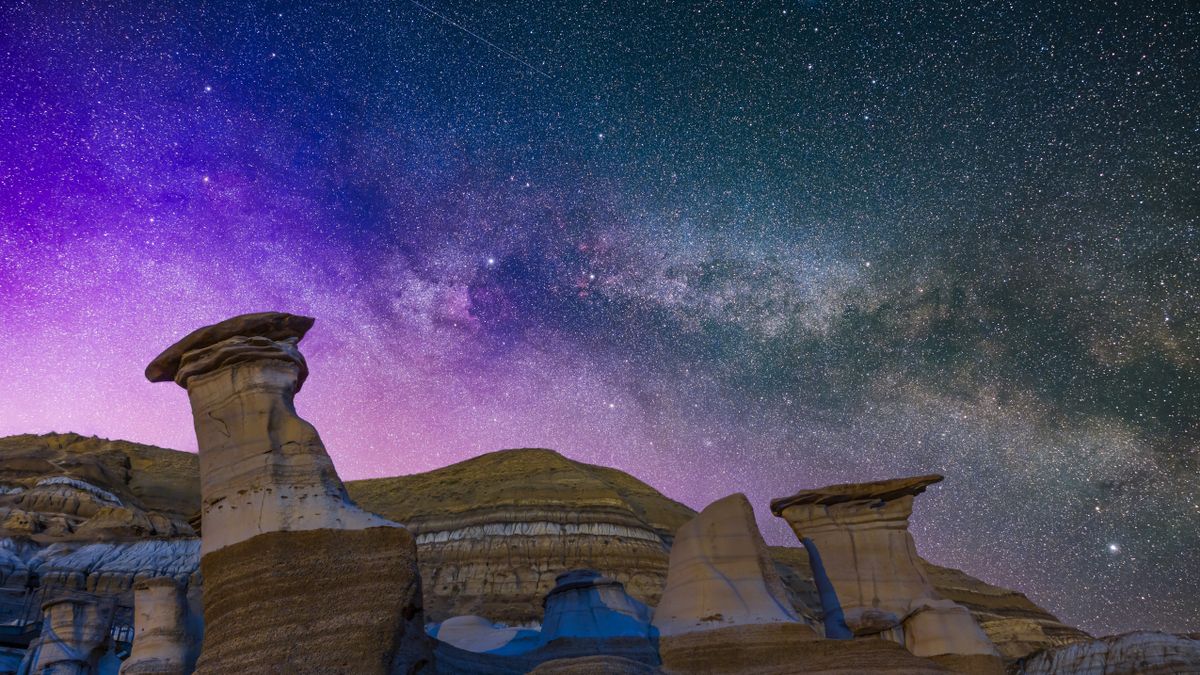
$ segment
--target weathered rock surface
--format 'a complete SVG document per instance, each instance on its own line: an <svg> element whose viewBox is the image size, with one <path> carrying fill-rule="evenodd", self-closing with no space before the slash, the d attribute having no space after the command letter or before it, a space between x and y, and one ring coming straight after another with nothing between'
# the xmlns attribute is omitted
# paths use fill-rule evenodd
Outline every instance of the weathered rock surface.
<svg viewBox="0 0 1200 675"><path fill-rule="evenodd" d="M664 592L654 614L654 626L662 636L736 625L799 621L800 617L794 609L757 525L752 508L745 495L738 493L715 502L678 529L670 554L668 575Z"/></svg>
<svg viewBox="0 0 1200 675"><path fill-rule="evenodd" d="M428 616L435 621L458 615L474 614L512 625L538 623L542 618L542 600L554 585L556 576L573 568L591 568L622 583L629 595L651 606L657 603L666 577L669 546L675 529L695 513L627 474L612 469L573 461L547 449L520 449L492 453L423 474L348 483L351 496L364 507L406 525L417 537Z"/></svg>
<svg viewBox="0 0 1200 675"><path fill-rule="evenodd" d="M135 603L134 636L131 653L121 666L120 675L190 675L194 670L202 636L197 634L194 623L189 616L186 586L171 577L157 577L140 581L135 586Z"/></svg>
<svg viewBox="0 0 1200 675"><path fill-rule="evenodd" d="M202 551L203 555L265 532L323 529L358 529L395 525L352 504L314 427L297 415L292 400L308 368L295 345L313 319L275 313L238 316L192 333L154 360L146 373L152 380L172 371L177 382L188 390L199 447L203 528ZM272 338L282 334L290 335L279 342Z"/></svg>
<svg viewBox="0 0 1200 675"><path fill-rule="evenodd" d="M432 642L425 634L415 544L408 530L352 504L314 427L297 415L292 400L308 370L296 345L313 320L274 312L236 317L194 332L159 356L146 370L151 381L172 378L188 390L199 447L203 533L201 546L206 634L197 669L200 673L279 672L413 673L431 666Z"/></svg>
<svg viewBox="0 0 1200 675"><path fill-rule="evenodd" d="M432 642L425 634L415 546L411 535L403 528L385 527L356 530L316 530L269 532L222 548L203 557L205 638L197 673L209 674L276 672L377 674L431 672Z"/></svg>
<svg viewBox="0 0 1200 675"><path fill-rule="evenodd" d="M348 492L365 508L412 525L424 538L418 541L422 577L431 621L472 613L514 625L540 623L543 599L558 573L577 567L591 567L626 584L629 594L654 607L665 585L669 546L676 529L697 514L621 471L575 462L548 450L514 450L492 453L429 473L347 483ZM197 455L143 445L64 434L0 437L0 491L24 492L42 479L62 476L83 481L149 513L160 513L179 522L199 524L199 468ZM198 540L169 539L166 546L83 548L88 539L71 531L65 535L71 546L48 547L63 537L43 532L32 536L0 539L0 596L0 612L8 605L20 607L31 560L48 566L49 578L72 588L119 589L125 604L131 608L134 580L164 574L198 581ZM938 594L968 608L1005 657L1017 658L1046 647L1089 638L1083 632L1065 625L1017 592L996 587L957 571L918 560ZM794 607L807 608L820 619L820 607L806 553L799 547L772 547L769 551ZM11 494L0 494L0 503L11 504ZM642 537L651 531L658 543ZM66 521L71 515L49 514Z"/></svg>
<svg viewBox="0 0 1200 675"><path fill-rule="evenodd" d="M785 518L801 541L810 540L819 551L849 626L858 634L881 634L890 639L900 640L915 656L976 655L999 658L999 654L966 608L938 595L920 562L908 526L914 497L943 477L933 475L857 484L838 485L804 491L771 503L772 512Z"/></svg>
<svg viewBox="0 0 1200 675"><path fill-rule="evenodd" d="M1039 650L1092 638L1087 633L1064 624L1047 611L1037 606L1022 593L992 585L970 576L959 570L935 565L924 560L918 561L937 592L943 597L967 608L1003 656L1008 659L1019 658Z"/></svg>
<svg viewBox="0 0 1200 675"><path fill-rule="evenodd" d="M1185 636L1149 631L1139 631L1121 635L1077 642L1039 652L1019 662L1016 671L1025 675L1137 675L1200 674L1200 640Z"/></svg>
<svg viewBox="0 0 1200 675"><path fill-rule="evenodd" d="M114 540L190 536L195 534L188 522L196 514L199 485L196 455L125 442L68 434L47 434L0 437L0 536L24 536L40 542Z"/></svg>

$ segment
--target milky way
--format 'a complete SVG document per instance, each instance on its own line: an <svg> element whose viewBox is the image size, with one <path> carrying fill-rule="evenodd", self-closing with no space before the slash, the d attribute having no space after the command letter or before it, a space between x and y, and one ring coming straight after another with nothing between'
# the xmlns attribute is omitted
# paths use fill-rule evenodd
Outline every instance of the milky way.
<svg viewBox="0 0 1200 675"><path fill-rule="evenodd" d="M145 363L187 331L241 312L277 309L318 317L303 346L313 372L296 405L320 430L343 478L420 472L502 447L540 446L628 471L696 509L735 490L748 493L770 542L795 545L794 537L765 508L769 499L817 485L941 471L948 479L919 499L912 529L925 556L1027 594L1068 622L1101 634L1140 627L1200 631L1200 122L1200 10L1188 3L981 3L966 9L906 2L670 3L478 3L435 0L302 8L290 3L87 4L4 3L0 25L0 434L66 430L195 450L185 392L143 380Z"/></svg>

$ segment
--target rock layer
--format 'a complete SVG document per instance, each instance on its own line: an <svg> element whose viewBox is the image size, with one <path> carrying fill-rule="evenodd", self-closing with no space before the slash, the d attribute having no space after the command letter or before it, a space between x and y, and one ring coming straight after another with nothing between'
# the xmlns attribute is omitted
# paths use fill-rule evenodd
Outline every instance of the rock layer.
<svg viewBox="0 0 1200 675"><path fill-rule="evenodd" d="M670 555L668 576L660 604L655 608L654 627L664 636L733 625L785 622L797 622L799 617L793 607L757 526L752 508L744 494L739 493L714 502L677 531Z"/></svg>
<svg viewBox="0 0 1200 675"><path fill-rule="evenodd" d="M670 541L676 528L695 514L689 508L668 499L635 478L615 470L574 461L545 449L518 449L492 453L423 474L348 483L351 496L366 508L405 524L416 535L425 590L426 612L434 621L469 613L512 625L540 623L543 613L542 600L553 587L557 575L575 568L589 568L622 583L629 595L651 606L657 603L665 581Z"/></svg>
<svg viewBox="0 0 1200 675"><path fill-rule="evenodd" d="M935 475L859 484L838 485L804 491L771 503L772 512L785 518L800 540L810 539L819 551L850 628L857 634L879 634L901 641L916 656L966 655L1000 656L966 608L940 596L920 563L908 526L914 497L943 477Z"/></svg>
<svg viewBox="0 0 1200 675"><path fill-rule="evenodd" d="M40 436L28 435L0 438L0 520L0 536L21 536L45 543L64 541L132 540L150 537L174 537L195 535L188 522L198 510L199 483L195 455L130 443L69 434L48 434Z"/></svg>
<svg viewBox="0 0 1200 675"><path fill-rule="evenodd" d="M1020 662L1017 672L1027 675L1172 675L1200 673L1200 641L1186 636L1146 631L1139 631L1116 636L1078 642L1040 652Z"/></svg>
<svg viewBox="0 0 1200 675"><path fill-rule="evenodd" d="M422 672L431 666L432 642L425 636L415 546L411 536L404 528L386 527L361 530L315 530L266 533L205 555L201 563L205 581L204 600L205 639L197 673L210 674L267 672L384 674Z"/></svg>

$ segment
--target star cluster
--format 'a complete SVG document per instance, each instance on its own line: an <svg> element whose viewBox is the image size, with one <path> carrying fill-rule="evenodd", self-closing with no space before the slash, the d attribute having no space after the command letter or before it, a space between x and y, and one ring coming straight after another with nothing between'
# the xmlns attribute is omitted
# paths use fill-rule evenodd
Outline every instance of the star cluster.
<svg viewBox="0 0 1200 675"><path fill-rule="evenodd" d="M769 542L796 544L767 501L812 486L940 471L948 479L919 499L911 528L925 557L1025 593L1067 622L1100 634L1140 628L1200 631L1200 122L1200 11L1184 3L865 2L500 3L433 0L302 6L295 3L8 3L0 9L0 341L0 434L69 430L195 450L184 393L144 381L140 370L160 350L194 328L242 312L280 309L318 317L303 346L313 372L296 405L320 430L345 479L424 471L501 447L540 446L628 471L695 509L736 490L749 494Z"/></svg>

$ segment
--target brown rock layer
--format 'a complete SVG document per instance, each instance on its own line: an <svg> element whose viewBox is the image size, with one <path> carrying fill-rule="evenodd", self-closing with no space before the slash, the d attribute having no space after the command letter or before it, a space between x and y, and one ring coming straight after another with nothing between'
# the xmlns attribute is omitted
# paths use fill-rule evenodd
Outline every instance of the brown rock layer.
<svg viewBox="0 0 1200 675"><path fill-rule="evenodd" d="M664 638L660 642L663 673L683 675L792 675L802 673L815 673L844 675L875 673L903 673L917 675L949 672L932 661L914 656L895 643L876 639L847 641L818 639L809 626L798 623L771 623L728 627Z"/></svg>
<svg viewBox="0 0 1200 675"><path fill-rule="evenodd" d="M196 455L121 441L54 433L42 435L23 435L0 438L0 536L27 536L38 542L121 540L133 540L148 537L174 537L195 535L188 522L198 511L199 481Z"/></svg>
<svg viewBox="0 0 1200 675"><path fill-rule="evenodd" d="M591 568L622 583L630 595L651 606L657 604L666 576L670 542L675 529L695 513L623 472L573 461L547 449L502 450L424 474L347 483L350 496L364 508L406 525L416 536L429 620L438 621L456 615L472 614L512 624L540 622L543 598L554 587L556 575L571 569Z"/></svg>
<svg viewBox="0 0 1200 675"><path fill-rule="evenodd" d="M323 673L372 674L431 672L432 646L424 631L419 578L416 573L415 549L411 535L402 528L384 527L361 530L318 530L265 533L208 554L200 561L205 580L204 607L206 633L197 672L215 675L229 673Z"/></svg>

